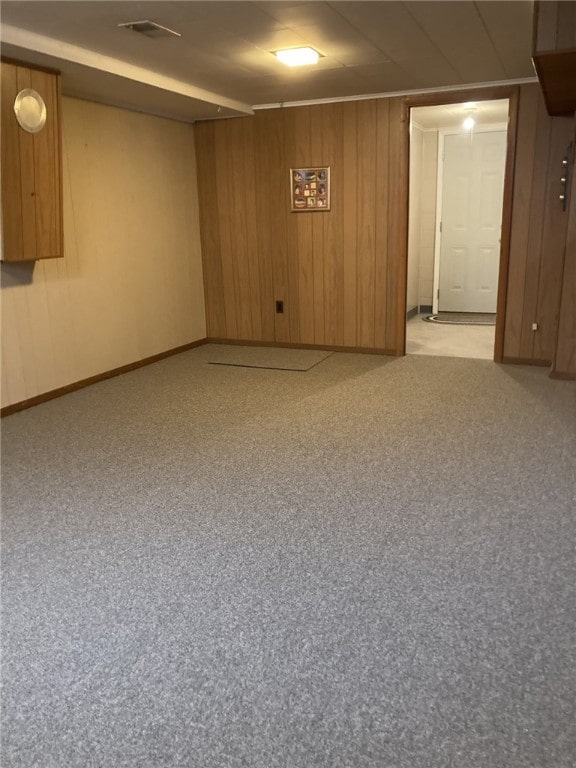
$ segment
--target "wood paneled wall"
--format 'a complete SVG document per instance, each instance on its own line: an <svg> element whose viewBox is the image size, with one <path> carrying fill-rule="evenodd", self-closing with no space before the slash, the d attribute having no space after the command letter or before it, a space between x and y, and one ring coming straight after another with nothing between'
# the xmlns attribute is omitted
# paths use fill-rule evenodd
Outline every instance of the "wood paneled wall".
<svg viewBox="0 0 576 768"><path fill-rule="evenodd" d="M408 133L400 98L393 98L262 111L251 117L201 123L195 126L201 213L208 335L220 339L341 346L403 354L406 266ZM506 294L503 351L505 361L550 363L554 357L567 221L558 200L561 160L571 137L571 118L549 118L538 84L520 86L516 153L514 158L510 248ZM289 213L289 167L328 164L332 170L332 211L324 213ZM284 300L285 314L274 314L274 300Z"/></svg>
<svg viewBox="0 0 576 768"><path fill-rule="evenodd" d="M402 345L404 312L398 301L399 288L404 286L407 208L401 192L403 176L407 173L407 133L401 118L401 100L394 98L261 111L253 117L208 122L195 125L207 313L208 336L213 338L358 348L396 353ZM330 212L289 212L289 168L329 164L331 171L332 193ZM284 314L275 313L275 301L284 301Z"/></svg>
<svg viewBox="0 0 576 768"><path fill-rule="evenodd" d="M572 161L572 166L570 170L571 186L569 193L569 202L568 227L563 272L562 289L556 345L556 352L553 363L553 375L557 377L576 379L576 159L573 154ZM573 148L576 152L576 116L574 122L574 139Z"/></svg>
<svg viewBox="0 0 576 768"><path fill-rule="evenodd" d="M504 345L504 360L543 363L551 363L555 349L568 214L563 211L559 195L561 191L562 160L573 137L573 118L548 116L539 85L523 86L520 92L510 250ZM538 327L536 331L531 328L534 322Z"/></svg>

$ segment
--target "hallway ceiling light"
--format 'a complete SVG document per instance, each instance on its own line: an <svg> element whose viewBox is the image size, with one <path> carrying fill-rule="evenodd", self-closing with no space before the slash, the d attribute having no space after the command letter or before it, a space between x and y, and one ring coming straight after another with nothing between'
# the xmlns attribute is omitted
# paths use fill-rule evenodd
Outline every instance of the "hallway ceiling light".
<svg viewBox="0 0 576 768"><path fill-rule="evenodd" d="M478 110L476 106L472 106L464 105L467 106L465 111L467 115L463 122L463 128L466 130L472 130L475 124L475 120L473 116Z"/></svg>
<svg viewBox="0 0 576 768"><path fill-rule="evenodd" d="M289 66L299 66L319 63L318 62L320 55L317 51L310 47L301 47L303 48L298 48L279 50L275 52L276 57L283 63Z"/></svg>

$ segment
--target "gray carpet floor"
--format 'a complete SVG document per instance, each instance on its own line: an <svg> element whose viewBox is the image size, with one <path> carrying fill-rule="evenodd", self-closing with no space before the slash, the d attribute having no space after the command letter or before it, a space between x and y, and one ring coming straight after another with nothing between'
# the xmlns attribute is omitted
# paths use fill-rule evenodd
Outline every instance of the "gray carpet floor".
<svg viewBox="0 0 576 768"><path fill-rule="evenodd" d="M401 359L336 353L305 373L209 365L203 347L3 419L3 691L2 768L164 768L567 768L575 766L575 591L576 389L574 383L550 380L543 368L501 367L489 361L417 356Z"/></svg>
<svg viewBox="0 0 576 768"><path fill-rule="evenodd" d="M206 346L204 352L208 361L212 364L275 369L301 371L307 371L330 356L332 352L319 350L235 345L218 345L212 344Z"/></svg>

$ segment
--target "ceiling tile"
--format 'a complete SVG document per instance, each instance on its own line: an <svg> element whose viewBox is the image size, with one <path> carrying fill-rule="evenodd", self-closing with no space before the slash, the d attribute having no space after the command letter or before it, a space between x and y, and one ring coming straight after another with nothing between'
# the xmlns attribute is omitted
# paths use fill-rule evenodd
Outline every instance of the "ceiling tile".
<svg viewBox="0 0 576 768"><path fill-rule="evenodd" d="M450 64L458 73L462 82L477 82L483 80L498 80L506 77L505 71L474 3L468 2L407 2L406 7L408 11L437 48L450 60ZM447 17L451 19L447 25ZM453 33L456 28L458 33Z"/></svg>
<svg viewBox="0 0 576 768"><path fill-rule="evenodd" d="M460 81L458 73L442 52L425 33L407 10L405 3L399 2L342 2L336 4L339 12L395 63L401 64L405 71L425 79L427 84L452 83Z"/></svg>
<svg viewBox="0 0 576 768"><path fill-rule="evenodd" d="M77 45L79 50L113 58L122 66L130 65L143 68L148 74L173 78L193 92L194 86L209 90L215 103L228 96L230 109L247 109L237 101L253 104L341 97L421 89L533 76L530 56L532 3L528 0L480 0L476 2L421 0L379 2L360 0L263 2L235 1L107 0L2 1L1 39L8 24L43 36L50 42ZM155 89L150 85L99 71L96 65L79 67L57 55L13 43L13 49L23 51L24 60L62 69L64 92L80 95L85 81L84 96L126 105L150 109ZM295 71L280 64L270 51L310 44L324 54L318 65ZM183 108L185 88L174 88L174 100L158 89L158 109L164 112L172 102L177 119L193 119L204 110L212 117L215 105L190 98L189 108ZM183 37L152 39L118 27L118 23L148 18L180 32ZM154 76L142 79L154 83Z"/></svg>
<svg viewBox="0 0 576 768"><path fill-rule="evenodd" d="M528 0L518 0L514 2L501 2L497 0L490 2L476 2L475 5L485 25L488 34L502 62L507 78L515 78L530 77L535 74L530 59L531 49L533 3Z"/></svg>

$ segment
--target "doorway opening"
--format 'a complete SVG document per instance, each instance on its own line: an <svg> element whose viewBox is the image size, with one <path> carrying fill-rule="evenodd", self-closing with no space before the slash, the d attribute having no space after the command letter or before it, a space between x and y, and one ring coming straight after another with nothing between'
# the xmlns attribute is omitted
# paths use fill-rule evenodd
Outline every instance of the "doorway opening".
<svg viewBox="0 0 576 768"><path fill-rule="evenodd" d="M410 111L409 214L406 307L406 353L494 359L498 302L504 192L508 137L509 98L412 107Z"/></svg>

